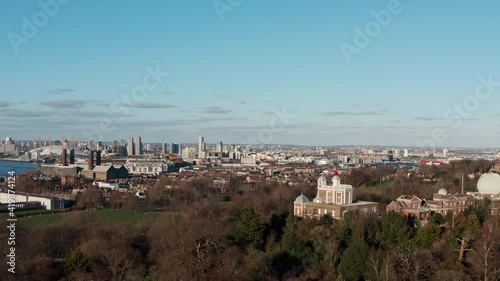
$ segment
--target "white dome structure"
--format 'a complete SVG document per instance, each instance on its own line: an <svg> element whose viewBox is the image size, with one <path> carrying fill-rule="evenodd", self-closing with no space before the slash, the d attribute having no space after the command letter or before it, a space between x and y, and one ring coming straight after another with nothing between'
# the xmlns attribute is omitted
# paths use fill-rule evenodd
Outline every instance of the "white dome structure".
<svg viewBox="0 0 500 281"><path fill-rule="evenodd" d="M448 195L448 193L446 189L442 188L438 191L439 196L440 195Z"/></svg>
<svg viewBox="0 0 500 281"><path fill-rule="evenodd" d="M318 180L318 187L323 187L327 186L327 180L325 176L323 174Z"/></svg>
<svg viewBox="0 0 500 281"><path fill-rule="evenodd" d="M302 194L296 198L295 202L298 203L308 203L310 202L307 197Z"/></svg>
<svg viewBox="0 0 500 281"><path fill-rule="evenodd" d="M485 174L479 179L477 186L478 192L482 194L500 194L500 175L492 172Z"/></svg>

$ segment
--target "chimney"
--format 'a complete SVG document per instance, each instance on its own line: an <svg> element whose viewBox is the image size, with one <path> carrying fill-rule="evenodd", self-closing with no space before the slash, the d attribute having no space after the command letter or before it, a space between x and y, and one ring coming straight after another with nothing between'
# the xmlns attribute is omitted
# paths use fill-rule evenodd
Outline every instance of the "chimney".
<svg viewBox="0 0 500 281"><path fill-rule="evenodd" d="M91 170L94 168L94 151L92 150L90 150L88 156L88 169Z"/></svg>
<svg viewBox="0 0 500 281"><path fill-rule="evenodd" d="M75 162L75 150L73 149L70 150L69 162L70 164L74 164Z"/></svg>
<svg viewBox="0 0 500 281"><path fill-rule="evenodd" d="M98 150L96 152L96 165L99 166L101 165L101 152L102 151Z"/></svg>
<svg viewBox="0 0 500 281"><path fill-rule="evenodd" d="M62 164L63 166L67 166L67 152L66 148L63 148L62 151Z"/></svg>

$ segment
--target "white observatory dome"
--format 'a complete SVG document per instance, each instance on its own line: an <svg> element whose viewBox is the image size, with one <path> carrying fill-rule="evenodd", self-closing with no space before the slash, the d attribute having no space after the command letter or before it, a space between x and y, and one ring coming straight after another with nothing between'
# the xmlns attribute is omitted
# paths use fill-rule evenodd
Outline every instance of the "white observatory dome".
<svg viewBox="0 0 500 281"><path fill-rule="evenodd" d="M495 173L489 172L491 173L484 174L479 180L477 185L478 191L479 193L484 194L500 194L500 175Z"/></svg>
<svg viewBox="0 0 500 281"><path fill-rule="evenodd" d="M438 191L439 196L440 195L447 195L448 193L446 189L442 188Z"/></svg>

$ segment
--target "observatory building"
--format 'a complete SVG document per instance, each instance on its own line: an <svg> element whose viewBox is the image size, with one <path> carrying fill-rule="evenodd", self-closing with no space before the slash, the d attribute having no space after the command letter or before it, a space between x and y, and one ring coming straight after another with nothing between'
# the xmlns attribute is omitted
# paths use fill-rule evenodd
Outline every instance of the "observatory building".
<svg viewBox="0 0 500 281"><path fill-rule="evenodd" d="M336 219L343 219L346 212L358 210L367 213L379 213L379 204L375 202L366 202L360 201L353 204L354 191L352 186L350 185L341 184L339 175L335 175L332 180L332 184L328 186L327 179L322 175L318 180L318 188L316 198L311 201L305 196L303 194L296 198L294 205L294 215L299 217L318 218L328 215Z"/></svg>
<svg viewBox="0 0 500 281"><path fill-rule="evenodd" d="M492 214L500 215L500 175L494 172L490 172L481 176L478 182L477 186L478 192L468 192L468 194L472 196L477 200L482 200L487 199L491 200L491 204Z"/></svg>

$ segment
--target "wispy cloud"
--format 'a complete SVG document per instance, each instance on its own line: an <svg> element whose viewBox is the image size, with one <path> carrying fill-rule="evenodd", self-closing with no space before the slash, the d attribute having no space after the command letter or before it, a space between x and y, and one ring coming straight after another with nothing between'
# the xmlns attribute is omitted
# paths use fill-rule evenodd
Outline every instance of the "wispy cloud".
<svg viewBox="0 0 500 281"><path fill-rule="evenodd" d="M363 111L357 112L351 111L353 112L345 111L336 111L324 112L320 113L320 115L327 116L377 116L386 114L389 111L387 110L379 110L377 111Z"/></svg>
<svg viewBox="0 0 500 281"><path fill-rule="evenodd" d="M229 98L229 95L223 94L214 94L213 97L220 98Z"/></svg>
<svg viewBox="0 0 500 281"><path fill-rule="evenodd" d="M47 90L46 92L50 94L57 95L67 94L75 92L75 89L69 88L55 88L53 89Z"/></svg>
<svg viewBox="0 0 500 281"><path fill-rule="evenodd" d="M433 116L416 116L418 117L414 117L414 119L424 121L454 121L458 119L456 118L450 118L446 119L441 117ZM482 119L476 118L460 118L460 120L465 121L479 121Z"/></svg>
<svg viewBox="0 0 500 281"><path fill-rule="evenodd" d="M171 96L175 94L175 93L170 91L166 91L164 92L163 93L163 94Z"/></svg>
<svg viewBox="0 0 500 281"><path fill-rule="evenodd" d="M0 108L4 108L10 106L10 103L4 101L0 101Z"/></svg>
<svg viewBox="0 0 500 281"><path fill-rule="evenodd" d="M203 113L212 114L221 114L228 113L232 112L232 110L221 108L223 107L217 106L211 106L207 107L204 107L202 110Z"/></svg>
<svg viewBox="0 0 500 281"><path fill-rule="evenodd" d="M444 120L440 117L432 116L418 116L414 117L414 119L424 121L431 121Z"/></svg>
<svg viewBox="0 0 500 281"><path fill-rule="evenodd" d="M135 108L149 109L168 108L178 108L178 106L166 103L137 103L133 104L129 104L131 105L125 104L122 105Z"/></svg>
<svg viewBox="0 0 500 281"><path fill-rule="evenodd" d="M59 101L52 101L40 102L37 104L44 106L54 108L67 108L76 109L84 107L89 101L83 100L61 100Z"/></svg>
<svg viewBox="0 0 500 281"><path fill-rule="evenodd" d="M396 123L394 124L399 123L402 121L398 120L391 120L388 122L392 123Z"/></svg>
<svg viewBox="0 0 500 281"><path fill-rule="evenodd" d="M1 111L0 112L0 117L19 118L24 118L43 117L52 115L56 112L33 111L29 111L16 109L6 109Z"/></svg>

